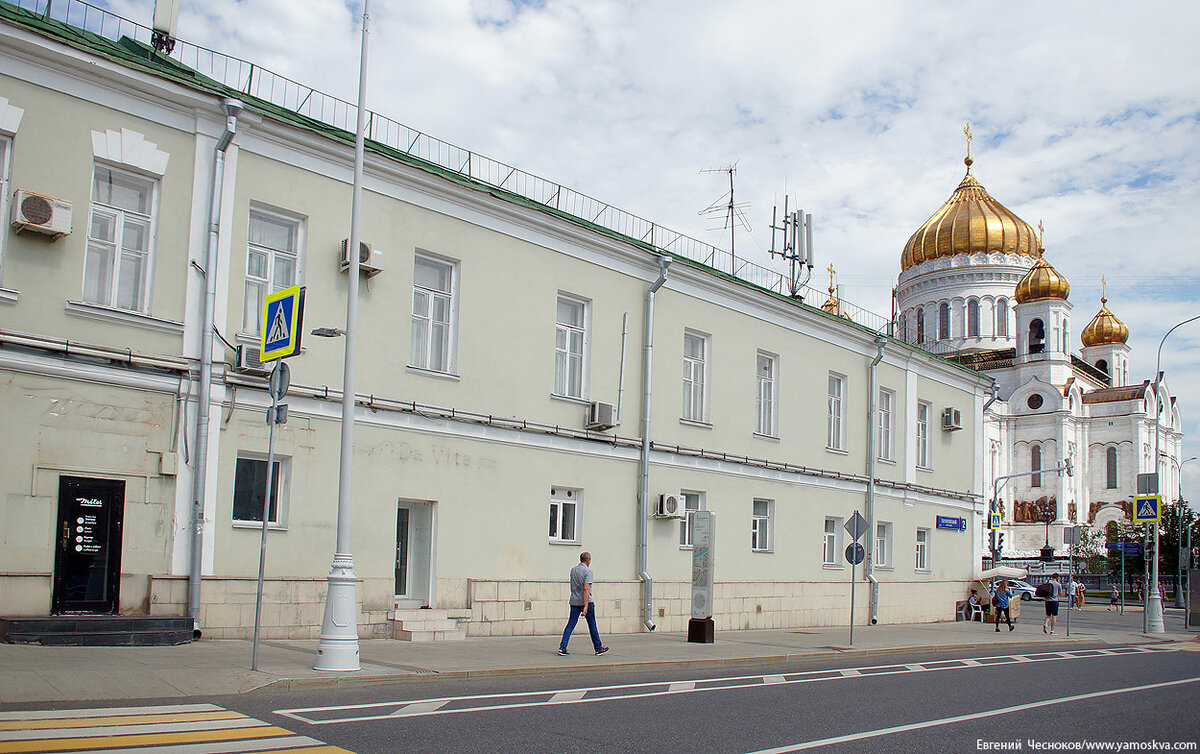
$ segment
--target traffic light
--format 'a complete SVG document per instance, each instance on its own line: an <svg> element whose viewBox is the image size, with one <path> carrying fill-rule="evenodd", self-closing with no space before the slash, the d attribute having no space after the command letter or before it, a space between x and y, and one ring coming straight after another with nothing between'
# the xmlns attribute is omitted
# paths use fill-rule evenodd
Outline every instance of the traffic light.
<svg viewBox="0 0 1200 754"><path fill-rule="evenodd" d="M1004 535L1003 531L997 534L996 543L996 549L999 551L1003 550Z"/></svg>

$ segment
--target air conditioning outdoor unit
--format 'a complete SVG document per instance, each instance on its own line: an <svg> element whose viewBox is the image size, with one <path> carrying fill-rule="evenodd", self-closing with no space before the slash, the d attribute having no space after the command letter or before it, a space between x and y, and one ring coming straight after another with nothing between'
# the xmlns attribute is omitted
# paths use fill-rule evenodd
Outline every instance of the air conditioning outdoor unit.
<svg viewBox="0 0 1200 754"><path fill-rule="evenodd" d="M72 204L68 201L38 194L24 190L17 190L14 195L11 222L19 231L28 230L50 235L56 239L72 232Z"/></svg>
<svg viewBox="0 0 1200 754"><path fill-rule="evenodd" d="M259 358L261 352L258 347L243 345L239 345L237 349L235 369L237 372L262 376L269 374L270 370L270 366L262 363Z"/></svg>
<svg viewBox="0 0 1200 754"><path fill-rule="evenodd" d="M942 419L942 429L948 431L959 430L963 428L962 419L962 414L961 410L951 407L947 407L943 410Z"/></svg>
<svg viewBox="0 0 1200 754"><path fill-rule="evenodd" d="M384 267L384 254L382 250L369 243L360 241L359 246L359 263L361 271L372 277L383 271ZM340 271L346 272L350 266L351 262L347 252L349 244L349 239L344 239L341 245L340 262Z"/></svg>
<svg viewBox="0 0 1200 754"><path fill-rule="evenodd" d="M603 431L616 427L616 414L614 404L596 401L589 405L587 413L586 426L588 430Z"/></svg>
<svg viewBox="0 0 1200 754"><path fill-rule="evenodd" d="M686 515L681 495L673 494L665 494L660 496L655 507L653 515L655 518L666 519L682 519Z"/></svg>

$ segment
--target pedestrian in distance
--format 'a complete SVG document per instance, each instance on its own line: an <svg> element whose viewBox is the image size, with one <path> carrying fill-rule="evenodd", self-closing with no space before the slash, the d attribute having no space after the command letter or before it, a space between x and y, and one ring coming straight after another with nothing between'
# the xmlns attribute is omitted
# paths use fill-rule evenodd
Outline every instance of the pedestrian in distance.
<svg viewBox="0 0 1200 754"><path fill-rule="evenodd" d="M1045 611L1046 617L1043 627L1043 632L1050 635L1055 635L1055 630L1056 620L1059 613L1059 600L1063 593L1063 587L1059 579L1059 572L1053 572L1048 583L1051 588L1050 595L1045 597Z"/></svg>
<svg viewBox="0 0 1200 754"><path fill-rule="evenodd" d="M1117 585L1114 582L1111 586L1110 601L1109 606L1106 610L1110 611L1115 610L1118 604L1119 594Z"/></svg>
<svg viewBox="0 0 1200 754"><path fill-rule="evenodd" d="M570 571L570 615L557 654L564 656L568 655L568 644L581 614L585 617L596 655L602 655L609 651L608 647L603 645L599 636L592 588L594 580L594 573L590 567L591 557L589 552L581 552L580 563Z"/></svg>
<svg viewBox="0 0 1200 754"><path fill-rule="evenodd" d="M1002 613L1005 618L1010 632L1014 629L1011 617L1010 606L1010 600L1013 594L1009 587L1007 580L1001 580L991 599L995 607L995 632L1000 632L1000 622Z"/></svg>
<svg viewBox="0 0 1200 754"><path fill-rule="evenodd" d="M1079 611L1083 611L1085 600L1085 596L1086 586L1081 582L1075 582L1075 587L1074 596L1076 609Z"/></svg>

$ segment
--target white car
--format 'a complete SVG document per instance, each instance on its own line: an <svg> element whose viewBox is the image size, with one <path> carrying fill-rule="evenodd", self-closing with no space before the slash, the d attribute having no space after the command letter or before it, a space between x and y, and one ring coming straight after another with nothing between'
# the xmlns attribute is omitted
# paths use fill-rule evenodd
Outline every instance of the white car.
<svg viewBox="0 0 1200 754"><path fill-rule="evenodd" d="M1014 597L1019 597L1022 601L1026 601L1036 599L1043 599L1035 594L1035 588L1026 582L1015 579L1008 579L1009 588Z"/></svg>

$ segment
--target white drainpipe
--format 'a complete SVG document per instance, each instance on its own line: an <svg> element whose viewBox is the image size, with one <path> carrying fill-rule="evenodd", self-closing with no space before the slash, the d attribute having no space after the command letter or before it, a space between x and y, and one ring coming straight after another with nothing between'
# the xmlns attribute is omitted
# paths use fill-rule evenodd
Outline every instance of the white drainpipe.
<svg viewBox="0 0 1200 754"><path fill-rule="evenodd" d="M656 626L652 618L653 581L647 570L648 511L648 496L651 408L654 305L655 292L666 282L668 268L672 261L670 257L659 256L659 276L647 291L644 342L644 383L641 455L640 462L639 514L640 520L638 573L642 583L643 621L649 631L655 630Z"/></svg>
<svg viewBox="0 0 1200 754"><path fill-rule="evenodd" d="M866 495L867 521L865 566L865 577L871 583L870 606L870 625L877 625L878 619L879 584L874 572L875 503L876 425L877 399L877 366L882 360L887 338L877 334L875 341L878 350L876 356L869 366L869 407L867 433L867 491Z"/></svg>
<svg viewBox="0 0 1200 754"><path fill-rule="evenodd" d="M208 457L209 407L211 396L213 360L212 356L217 280L219 229L222 200L225 154L236 132L237 118L244 106L236 99L226 98L221 101L226 118L225 130L217 142L214 152L212 193L210 199L210 220L204 272L205 292L203 303L200 358L201 362L196 441L196 459L192 483L193 501L191 559L188 590L188 613L194 622L194 630L199 630L199 614L202 568L202 550Z"/></svg>

